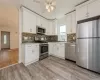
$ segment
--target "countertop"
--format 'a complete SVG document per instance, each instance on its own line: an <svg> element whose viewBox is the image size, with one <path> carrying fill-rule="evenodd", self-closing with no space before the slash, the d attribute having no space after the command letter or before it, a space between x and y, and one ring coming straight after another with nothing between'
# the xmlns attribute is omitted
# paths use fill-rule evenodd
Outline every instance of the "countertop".
<svg viewBox="0 0 100 80"><path fill-rule="evenodd" d="M42 43L30 42L22 42L22 44L44 44L46 43ZM47 44L52 43L66 43L68 42L61 41L57 41L55 42L48 42L45 44L49 43Z"/></svg>

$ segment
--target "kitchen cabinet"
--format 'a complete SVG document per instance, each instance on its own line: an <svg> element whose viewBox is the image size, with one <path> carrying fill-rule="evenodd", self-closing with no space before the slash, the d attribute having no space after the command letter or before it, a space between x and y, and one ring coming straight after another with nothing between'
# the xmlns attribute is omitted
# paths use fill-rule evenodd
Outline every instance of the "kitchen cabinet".
<svg viewBox="0 0 100 80"><path fill-rule="evenodd" d="M41 17L37 15L36 20L36 24L37 26L41 26Z"/></svg>
<svg viewBox="0 0 100 80"><path fill-rule="evenodd" d="M53 25L52 26L52 21L49 21L48 23L48 27L46 31L47 31L47 35L53 35L52 29Z"/></svg>
<svg viewBox="0 0 100 80"><path fill-rule="evenodd" d="M76 8L76 21L82 20L93 17L100 15L100 10L97 9L100 7L100 0L91 0L91 1L84 5L80 6Z"/></svg>
<svg viewBox="0 0 100 80"><path fill-rule="evenodd" d="M23 44L22 47L23 61L24 64L27 65L28 65L39 60L39 44Z"/></svg>
<svg viewBox="0 0 100 80"><path fill-rule="evenodd" d="M75 48L75 44L73 43L66 43L66 48L65 55L66 59L73 60L71 61L76 61Z"/></svg>
<svg viewBox="0 0 100 80"><path fill-rule="evenodd" d="M72 12L72 33L76 33L76 23L77 25L76 20L76 11Z"/></svg>
<svg viewBox="0 0 100 80"><path fill-rule="evenodd" d="M52 35L57 35L57 20L53 20L52 23Z"/></svg>
<svg viewBox="0 0 100 80"><path fill-rule="evenodd" d="M88 16L88 6L86 5L84 5L76 9L76 20L78 21L84 19L86 19Z"/></svg>
<svg viewBox="0 0 100 80"><path fill-rule="evenodd" d="M92 17L100 15L100 10L97 8L100 8L100 0L94 0L94 1L88 4L88 13L89 17L88 15L89 18Z"/></svg>
<svg viewBox="0 0 100 80"><path fill-rule="evenodd" d="M58 46L58 55L57 53L58 57L65 59L65 43L59 43Z"/></svg>
<svg viewBox="0 0 100 80"><path fill-rule="evenodd" d="M36 15L32 12L24 8L21 10L23 10L22 15L22 19L23 17L22 21L23 25L22 32L32 33L36 33Z"/></svg>
<svg viewBox="0 0 100 80"><path fill-rule="evenodd" d="M57 25L56 21L48 21L48 26L46 30L47 30L47 35L57 35Z"/></svg>
<svg viewBox="0 0 100 80"><path fill-rule="evenodd" d="M60 58L65 59L65 43L49 43L49 55L52 55Z"/></svg>
<svg viewBox="0 0 100 80"><path fill-rule="evenodd" d="M66 15L66 25L67 29L66 27L67 31L67 34L76 33L76 12L75 11Z"/></svg>
<svg viewBox="0 0 100 80"><path fill-rule="evenodd" d="M66 24L67 30L67 34L71 33L72 29L71 31L72 26L71 28L72 24L72 15L70 14L69 13L66 17Z"/></svg>

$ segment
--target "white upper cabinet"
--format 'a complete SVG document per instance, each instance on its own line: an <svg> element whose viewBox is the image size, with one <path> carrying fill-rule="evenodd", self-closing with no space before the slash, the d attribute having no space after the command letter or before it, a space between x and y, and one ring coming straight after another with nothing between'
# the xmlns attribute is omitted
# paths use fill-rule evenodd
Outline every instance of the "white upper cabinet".
<svg viewBox="0 0 100 80"><path fill-rule="evenodd" d="M70 14L69 13L66 17L66 24L67 34L71 33L72 23L72 15Z"/></svg>
<svg viewBox="0 0 100 80"><path fill-rule="evenodd" d="M76 11L72 12L72 33L76 33L76 12L74 12Z"/></svg>
<svg viewBox="0 0 100 80"><path fill-rule="evenodd" d="M37 15L36 20L36 24L37 26L41 26L41 17Z"/></svg>
<svg viewBox="0 0 100 80"><path fill-rule="evenodd" d="M52 35L52 21L49 21L48 24L47 31L46 29L47 35Z"/></svg>
<svg viewBox="0 0 100 80"><path fill-rule="evenodd" d="M48 21L47 34L48 35L57 35L57 31L56 28L57 30L57 25L56 21Z"/></svg>
<svg viewBox="0 0 100 80"><path fill-rule="evenodd" d="M88 16L88 11L87 13L88 9L88 7L89 6L85 5L83 6L82 6L76 9L76 20L78 21L84 19L86 19Z"/></svg>
<svg viewBox="0 0 100 80"><path fill-rule="evenodd" d="M76 11L73 12L68 14L67 13L66 20L66 24L67 34L74 33L76 33Z"/></svg>
<svg viewBox="0 0 100 80"><path fill-rule="evenodd" d="M88 5L88 14L89 16L87 17L92 17L100 15L100 9L99 11L100 5L100 0L96 0L94 1L89 4Z"/></svg>
<svg viewBox="0 0 100 80"><path fill-rule="evenodd" d="M55 21L52 21L52 35L57 35L57 20L53 20Z"/></svg>
<svg viewBox="0 0 100 80"><path fill-rule="evenodd" d="M23 9L23 13L22 11L23 15L22 13L23 17L22 15L23 20L22 18L23 23L23 27L22 31L25 32L32 33L36 33L36 15L32 12L24 8Z"/></svg>
<svg viewBox="0 0 100 80"><path fill-rule="evenodd" d="M82 20L93 17L100 15L100 10L97 8L100 8L100 0L90 0L90 2L86 3L86 4L81 6L80 4L80 6L76 8L76 21Z"/></svg>

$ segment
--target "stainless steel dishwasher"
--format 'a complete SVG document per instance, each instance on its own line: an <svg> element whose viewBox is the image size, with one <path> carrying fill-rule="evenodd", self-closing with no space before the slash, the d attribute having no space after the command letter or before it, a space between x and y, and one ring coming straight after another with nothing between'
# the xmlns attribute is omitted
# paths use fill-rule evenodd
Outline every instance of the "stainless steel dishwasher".
<svg viewBox="0 0 100 80"><path fill-rule="evenodd" d="M75 47L76 47L75 43L66 43L65 48L66 48L65 51L65 58L73 61L77 61L76 60Z"/></svg>

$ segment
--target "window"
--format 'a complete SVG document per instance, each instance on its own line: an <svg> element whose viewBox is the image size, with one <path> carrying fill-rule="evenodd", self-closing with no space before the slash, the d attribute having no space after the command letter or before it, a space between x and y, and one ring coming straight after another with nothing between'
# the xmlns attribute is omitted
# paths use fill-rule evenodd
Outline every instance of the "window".
<svg viewBox="0 0 100 80"><path fill-rule="evenodd" d="M4 35L4 44L7 44L7 37L8 36Z"/></svg>
<svg viewBox="0 0 100 80"><path fill-rule="evenodd" d="M60 26L60 27L59 30L60 28L59 33L59 40L62 41L66 41L66 25L62 25L64 26Z"/></svg>

